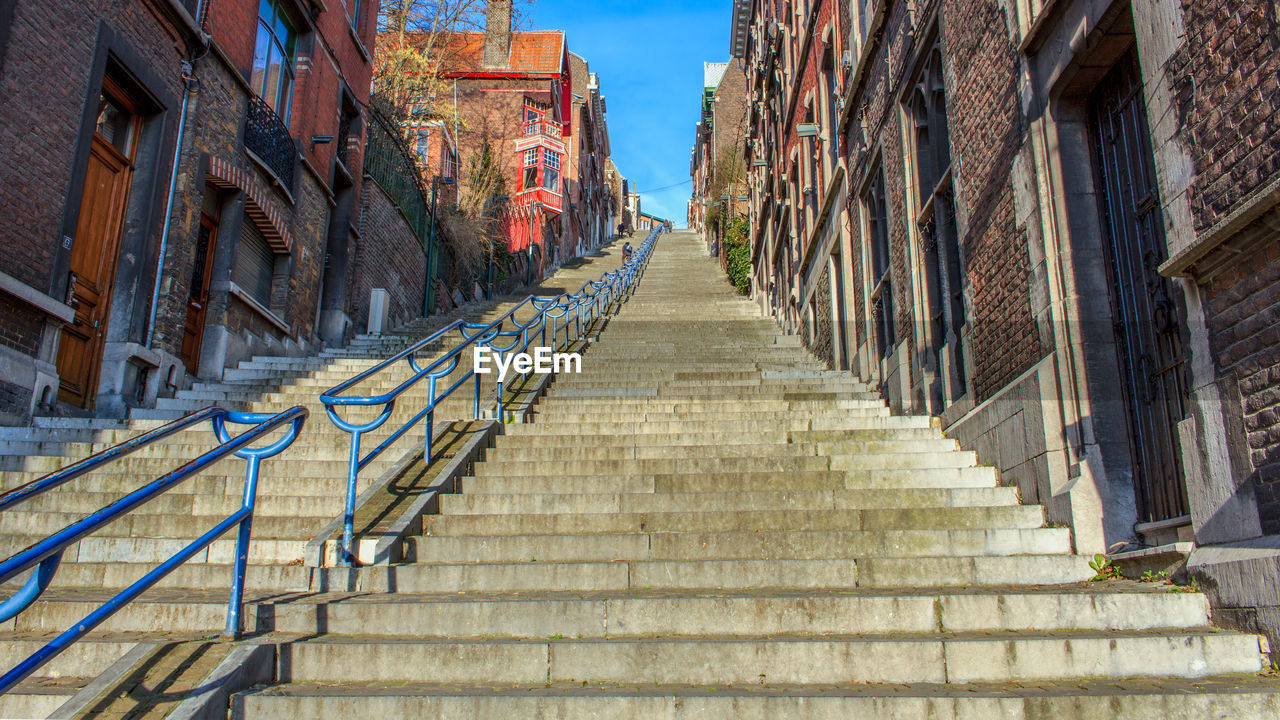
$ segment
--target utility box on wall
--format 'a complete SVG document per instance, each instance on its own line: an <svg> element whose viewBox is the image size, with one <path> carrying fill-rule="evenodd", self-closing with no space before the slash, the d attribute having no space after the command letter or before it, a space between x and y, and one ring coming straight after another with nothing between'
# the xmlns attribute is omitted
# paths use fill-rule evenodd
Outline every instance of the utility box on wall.
<svg viewBox="0 0 1280 720"><path fill-rule="evenodd" d="M371 292L367 329L368 333L377 335L382 333L388 320L390 308L390 297L388 291L382 288L374 288Z"/></svg>

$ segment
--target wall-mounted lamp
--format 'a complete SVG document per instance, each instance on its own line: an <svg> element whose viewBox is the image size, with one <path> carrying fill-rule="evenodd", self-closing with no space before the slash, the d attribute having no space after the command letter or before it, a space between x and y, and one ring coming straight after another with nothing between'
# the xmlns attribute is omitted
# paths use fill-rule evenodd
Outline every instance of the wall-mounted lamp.
<svg viewBox="0 0 1280 720"><path fill-rule="evenodd" d="M317 144L326 144L332 142L336 136L330 135L313 135L311 138L311 148L313 152Z"/></svg>

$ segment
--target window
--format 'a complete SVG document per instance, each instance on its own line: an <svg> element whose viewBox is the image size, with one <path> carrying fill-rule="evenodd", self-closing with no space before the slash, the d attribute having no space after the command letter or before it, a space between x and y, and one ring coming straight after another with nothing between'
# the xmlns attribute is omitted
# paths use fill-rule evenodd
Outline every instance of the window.
<svg viewBox="0 0 1280 720"><path fill-rule="evenodd" d="M870 292L869 301L877 346L877 357L884 361L890 356L895 341L893 299L889 245L888 216L883 167L874 171L873 180L863 195L862 200L868 248L871 259Z"/></svg>
<svg viewBox="0 0 1280 720"><path fill-rule="evenodd" d="M260 0L258 32L250 82L253 90L288 124L293 82L297 35L294 25L283 10L283 0Z"/></svg>
<svg viewBox="0 0 1280 720"><path fill-rule="evenodd" d="M458 157L456 149L448 148L445 154L444 162L444 166L442 174L447 177L456 177L458 169Z"/></svg>
<svg viewBox="0 0 1280 720"><path fill-rule="evenodd" d="M128 105L111 94L105 88L99 99L99 112L96 122L96 131L99 136L126 156L131 156L136 124L136 116L131 110ZM108 77L107 84L115 87Z"/></svg>
<svg viewBox="0 0 1280 720"><path fill-rule="evenodd" d="M350 10L350 19L353 30L354 29L358 32L360 29L360 19L362 4L361 0L349 0Z"/></svg>
<svg viewBox="0 0 1280 720"><path fill-rule="evenodd" d="M424 164L428 163L430 158L430 128L426 125L417 127L415 142L415 152L418 156L419 161Z"/></svg>
<svg viewBox="0 0 1280 720"><path fill-rule="evenodd" d="M949 131L940 43L937 39L918 72L910 95L908 111L913 127L914 161L920 208L915 222L922 247L929 320L929 345L934 354L941 383L932 391L934 399L945 407L966 393L965 362L961 339L966 320L963 284L964 270L956 224L952 186Z"/></svg>
<svg viewBox="0 0 1280 720"><path fill-rule="evenodd" d="M543 174L543 188L559 193L560 154L549 150L544 150L543 155L544 159Z"/></svg>
<svg viewBox="0 0 1280 720"><path fill-rule="evenodd" d="M237 249L232 281L245 293L265 308L270 308L273 282L275 271L275 254L262 232L250 218L245 217L242 222L239 245Z"/></svg>
<svg viewBox="0 0 1280 720"><path fill-rule="evenodd" d="M523 173L522 190L529 190L538 187L538 148L532 148L524 151L524 166Z"/></svg>
<svg viewBox="0 0 1280 720"><path fill-rule="evenodd" d="M838 160L837 152L838 148L838 107L839 99L834 59L834 51L828 44L826 48L822 71L822 79L824 113L824 147L827 165L826 172L833 174L837 168Z"/></svg>

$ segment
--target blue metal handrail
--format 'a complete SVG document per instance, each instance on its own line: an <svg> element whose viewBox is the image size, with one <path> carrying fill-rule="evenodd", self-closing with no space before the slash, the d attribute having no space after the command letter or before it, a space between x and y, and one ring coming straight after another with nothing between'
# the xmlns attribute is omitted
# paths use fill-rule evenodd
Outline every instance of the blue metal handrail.
<svg viewBox="0 0 1280 720"><path fill-rule="evenodd" d="M0 584L34 567L35 571L18 592L0 604L0 622L8 621L32 605L45 592L57 571L66 548L136 508L166 492L225 457L233 454L248 461L241 507L27 658L0 677L0 695L8 690L62 652L233 527L239 525L225 636L235 637L241 633L243 594L260 461L278 454L291 445L303 427L309 412L301 405L277 414L242 413L210 406L141 435L0 495L0 511L6 510L192 426L210 420L219 445L189 462L8 558L0 563ZM266 446L254 449L247 446L285 423L291 424L283 436ZM227 432L226 423L255 425L234 438Z"/></svg>
<svg viewBox="0 0 1280 720"><path fill-rule="evenodd" d="M326 391L319 397L332 423L349 434L348 472L339 563L352 566L358 561L352 551L356 492L360 470L425 419L423 450L426 461L431 460L435 413L440 403L469 381L474 380L473 418L481 417L482 375L470 368L440 392L436 383L454 374L469 347L474 352L484 347L500 358L507 353L524 353L536 337L546 344L547 324L551 320L552 347L559 350L559 331L564 330L564 347L580 339L590 323L613 311L627 298L642 274L658 234L655 229L618 270L604 272L599 281L589 280L575 293L544 297L529 295L496 320L486 324L456 320L404 350ZM381 427L391 417L399 397L423 380L427 382L427 403L372 450L362 455L361 442L364 435ZM413 375L388 392L375 395L341 395L403 360L407 361ZM462 342L424 367L418 363L417 354L458 331ZM376 418L363 423L349 421L338 414L339 407L382 407ZM499 422L504 421L503 384L494 377L494 406ZM570 341L567 321L559 329L555 320L577 310L575 334ZM516 318L519 311L531 313L524 323Z"/></svg>

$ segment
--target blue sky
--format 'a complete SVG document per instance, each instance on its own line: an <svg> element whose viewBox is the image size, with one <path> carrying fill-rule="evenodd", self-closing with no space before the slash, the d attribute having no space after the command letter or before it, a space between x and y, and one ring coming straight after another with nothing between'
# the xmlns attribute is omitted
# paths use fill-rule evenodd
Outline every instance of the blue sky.
<svg viewBox="0 0 1280 720"><path fill-rule="evenodd" d="M524 7L526 29L565 29L570 50L586 59L592 72L597 72L606 103L612 157L633 190L642 193L642 211L671 219L677 227L685 226L687 201L690 195L689 162L702 87L703 63L728 60L731 0L650 0L646 2L603 0L535 0L532 7Z"/></svg>

